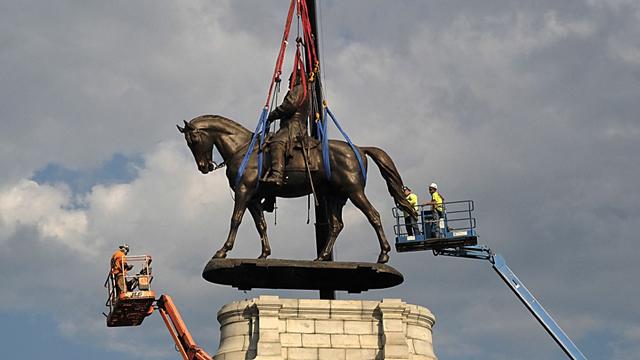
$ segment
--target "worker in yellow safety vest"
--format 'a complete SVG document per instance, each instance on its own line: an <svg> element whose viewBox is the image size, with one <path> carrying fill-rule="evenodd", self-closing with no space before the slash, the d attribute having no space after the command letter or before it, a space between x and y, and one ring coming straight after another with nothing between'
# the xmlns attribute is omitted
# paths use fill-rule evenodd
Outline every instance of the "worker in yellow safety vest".
<svg viewBox="0 0 640 360"><path fill-rule="evenodd" d="M428 190L431 196L431 200L426 203L427 205L431 205L434 216L434 229L438 237L442 236L442 234L444 227L444 199L438 191L438 187L436 183L430 183Z"/></svg>
<svg viewBox="0 0 640 360"><path fill-rule="evenodd" d="M127 291L127 285L125 279L126 271L131 270L133 266L126 264L126 256L129 252L129 247L127 244L119 245L119 249L114 252L111 258L111 274L115 281L117 290L116 295Z"/></svg>
<svg viewBox="0 0 640 360"><path fill-rule="evenodd" d="M431 183L428 190L431 196L431 201L427 202L427 204L432 206L432 208L437 214L440 219L444 216L443 198L438 191L438 187L436 183Z"/></svg>
<svg viewBox="0 0 640 360"><path fill-rule="evenodd" d="M417 221L412 215L405 213L405 226L407 231L407 235L410 236L417 235L421 234ZM406 186L403 186L404 195L409 203L418 211L418 196L412 192L410 188Z"/></svg>

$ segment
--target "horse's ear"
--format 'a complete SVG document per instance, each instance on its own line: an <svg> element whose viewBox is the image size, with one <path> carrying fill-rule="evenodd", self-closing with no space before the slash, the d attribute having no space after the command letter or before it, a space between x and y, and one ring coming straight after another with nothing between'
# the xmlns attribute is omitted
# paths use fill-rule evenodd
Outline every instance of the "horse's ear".
<svg viewBox="0 0 640 360"><path fill-rule="evenodd" d="M191 124L185 120L183 120L183 121L185 125L185 129L191 130L195 130L195 127Z"/></svg>
<svg viewBox="0 0 640 360"><path fill-rule="evenodd" d="M180 133L184 133L185 132L185 128L182 128L178 125L176 125L176 126Z"/></svg>

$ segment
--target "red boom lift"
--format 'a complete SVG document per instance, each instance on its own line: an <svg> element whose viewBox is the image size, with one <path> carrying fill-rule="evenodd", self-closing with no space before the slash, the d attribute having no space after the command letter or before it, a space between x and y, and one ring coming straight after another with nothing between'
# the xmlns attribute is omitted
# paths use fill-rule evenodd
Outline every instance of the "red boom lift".
<svg viewBox="0 0 640 360"><path fill-rule="evenodd" d="M156 310L160 313L177 349L184 360L213 360L213 357L197 345L187 328L176 306L169 295L161 295L157 300L150 286L152 280L151 257L147 255L126 256L126 263L140 269L137 274L125 273L125 281L127 285L127 291L118 294L115 279L110 272L104 285L108 292L108 298L105 305L109 308L109 313L105 315L108 327L137 326L141 324L144 319Z"/></svg>

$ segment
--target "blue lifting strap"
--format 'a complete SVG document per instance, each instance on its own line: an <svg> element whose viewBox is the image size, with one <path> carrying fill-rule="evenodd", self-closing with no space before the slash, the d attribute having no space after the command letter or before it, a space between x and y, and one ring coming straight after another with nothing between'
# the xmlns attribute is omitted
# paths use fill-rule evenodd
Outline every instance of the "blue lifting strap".
<svg viewBox="0 0 640 360"><path fill-rule="evenodd" d="M238 186L243 175L256 143L259 134L260 136L260 145L258 149L258 178L256 184L257 188L259 184L259 180L262 176L263 162L263 153L261 149L263 147L268 126L267 127L268 108L265 106L262 111L256 128L246 152L244 156L240 167L237 174L235 182L236 187Z"/></svg>
<svg viewBox="0 0 640 360"><path fill-rule="evenodd" d="M326 176L328 180L331 176L328 138L327 127L327 114L331 119L344 138L348 143L352 149L358 161L361 172L366 183L367 176L363 161L359 152L339 123L337 119L328 107L325 105L322 126L317 126L319 137L321 137L323 162Z"/></svg>
<svg viewBox="0 0 640 360"><path fill-rule="evenodd" d="M327 114L326 107L323 115L323 119L317 127L317 137L321 142L321 148L322 154L323 164L325 171L325 175L328 180L331 176L331 171L329 149L329 142L327 130L327 120L326 122Z"/></svg>

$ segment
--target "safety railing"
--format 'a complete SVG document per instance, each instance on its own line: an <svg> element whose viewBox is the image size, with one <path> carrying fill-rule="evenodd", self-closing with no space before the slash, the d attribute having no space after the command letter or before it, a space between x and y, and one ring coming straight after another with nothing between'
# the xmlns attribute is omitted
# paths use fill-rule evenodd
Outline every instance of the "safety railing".
<svg viewBox="0 0 640 360"><path fill-rule="evenodd" d="M476 229L476 220L473 214L475 207L473 200L443 202L443 217L440 217L431 204L422 204L417 206L418 218L415 219L398 207L393 208L392 212L395 219L394 232L396 236L409 236L414 235L416 227L420 233L429 233L428 229L439 227L447 229L447 232L466 231Z"/></svg>
<svg viewBox="0 0 640 360"><path fill-rule="evenodd" d="M153 278L151 264L152 258L147 255L133 255L129 256L124 256L119 268L123 270L124 278L124 285L127 292L132 291L137 288L142 291L150 290L150 284ZM107 290L108 296L105 306L109 307L109 312L111 312L118 297L117 280L110 270L105 281L104 286ZM132 267L128 270L126 269Z"/></svg>

